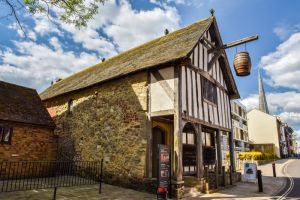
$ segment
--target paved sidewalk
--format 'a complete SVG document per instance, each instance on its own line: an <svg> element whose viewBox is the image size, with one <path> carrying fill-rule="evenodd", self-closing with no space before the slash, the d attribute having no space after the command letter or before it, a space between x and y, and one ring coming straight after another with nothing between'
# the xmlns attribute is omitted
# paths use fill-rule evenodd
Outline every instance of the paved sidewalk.
<svg viewBox="0 0 300 200"><path fill-rule="evenodd" d="M74 187L58 188L57 193L57 200L155 200L156 196L152 194L140 192L133 190L115 186L104 184L102 186L102 193L100 194L98 193L99 189L99 185L90 185L86 186ZM53 200L53 189L44 189L42 190L37 190L14 192L0 193L0 199L3 200Z"/></svg>
<svg viewBox="0 0 300 200"><path fill-rule="evenodd" d="M283 174L282 171L284 165L289 162L292 162L292 160L288 160L284 159L285 160L278 160L276 163L276 168L277 176L275 179L273 176L272 167L272 163L266 165L258 166L258 169L262 170L263 180L263 186L264 192L260 193L258 191L258 187L257 183L246 183L242 182L238 183L235 187L228 188L212 194L205 194L205 195L197 193L191 193L190 197L184 198L188 200L191 199L199 199L201 196L201 199L216 199L220 200L224 199L228 200L231 199L235 200L240 199L246 200L255 199L259 200L260 199L272 199L279 191L283 189L286 183L286 179Z"/></svg>

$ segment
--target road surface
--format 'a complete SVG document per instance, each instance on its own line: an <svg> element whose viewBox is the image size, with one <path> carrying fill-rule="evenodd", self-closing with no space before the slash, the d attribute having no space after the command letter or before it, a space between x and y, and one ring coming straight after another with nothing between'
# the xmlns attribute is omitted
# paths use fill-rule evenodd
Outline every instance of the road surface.
<svg viewBox="0 0 300 200"><path fill-rule="evenodd" d="M281 193L279 198L278 199L278 200L285 199L295 199L300 200L300 159L295 159L290 162L283 168L283 173L287 176L289 180L287 185L284 191Z"/></svg>

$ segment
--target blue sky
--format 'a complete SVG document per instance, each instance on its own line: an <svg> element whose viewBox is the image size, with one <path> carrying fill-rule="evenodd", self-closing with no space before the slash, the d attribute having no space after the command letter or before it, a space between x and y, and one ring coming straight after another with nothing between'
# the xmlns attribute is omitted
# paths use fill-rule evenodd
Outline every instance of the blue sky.
<svg viewBox="0 0 300 200"><path fill-rule="evenodd" d="M262 69L269 106L272 113L279 116L299 132L300 128L300 108L298 104L300 97L299 89L300 85L300 56L296 53L300 51L300 16L299 11L300 1L292 0L288 2L284 0L222 0L121 0L117 1L111 0L106 3L104 7L100 7L98 15L89 23L87 28L78 30L71 25L64 24L60 22L52 23L43 15L30 16L19 13L23 22L26 26L29 39L24 38L13 18L3 18L9 11L7 7L0 5L0 79L6 81L35 88L40 92L50 85L50 82L58 78L62 78L98 62L104 57L109 58L127 49L162 35L163 35L165 27L172 31L190 24L210 15L209 10L214 7L215 14L224 43L229 42L255 34L259 35L260 39L246 45L252 59L252 74L247 77L235 77L244 104L250 109L256 107L258 102L257 93L257 70L259 65ZM228 49L227 53L231 64L236 51L245 51L245 45L236 48Z"/></svg>

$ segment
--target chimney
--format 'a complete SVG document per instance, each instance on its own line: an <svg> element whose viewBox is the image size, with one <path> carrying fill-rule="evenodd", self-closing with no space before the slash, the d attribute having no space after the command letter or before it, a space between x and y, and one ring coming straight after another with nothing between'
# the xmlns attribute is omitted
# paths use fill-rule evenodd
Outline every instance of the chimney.
<svg viewBox="0 0 300 200"><path fill-rule="evenodd" d="M165 33L164 31L165 35L169 34L169 30L167 29L165 29Z"/></svg>

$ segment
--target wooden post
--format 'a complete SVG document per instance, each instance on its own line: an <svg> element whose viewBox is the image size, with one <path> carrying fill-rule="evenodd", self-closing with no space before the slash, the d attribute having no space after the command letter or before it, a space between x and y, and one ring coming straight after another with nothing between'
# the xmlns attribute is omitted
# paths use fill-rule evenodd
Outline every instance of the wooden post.
<svg viewBox="0 0 300 200"><path fill-rule="evenodd" d="M200 125L198 126L197 137L197 178L199 179L203 177L203 154L202 137L202 126Z"/></svg>
<svg viewBox="0 0 300 200"><path fill-rule="evenodd" d="M226 175L225 166L222 166L222 186L226 187L224 186L226 186Z"/></svg>
<svg viewBox="0 0 300 200"><path fill-rule="evenodd" d="M221 143L221 136L220 138L221 133L220 132L222 131L218 130L216 132L216 140L217 154L217 158L218 170L218 174L221 173L222 165L222 158Z"/></svg>
<svg viewBox="0 0 300 200"><path fill-rule="evenodd" d="M205 179L205 192L208 193L209 191L209 174L208 167L206 166L204 167Z"/></svg>
<svg viewBox="0 0 300 200"><path fill-rule="evenodd" d="M177 65L177 67L174 67L175 84L174 93L174 131L173 138L172 161L171 165L172 167L172 176L174 188L173 192L174 191L176 198L181 198L182 192L183 181L182 176L183 171L182 164L182 127L181 106L181 77L180 79L181 70L180 65Z"/></svg>
<svg viewBox="0 0 300 200"><path fill-rule="evenodd" d="M219 172L218 167L218 160L216 160L215 163L215 171L214 169L215 173L215 187L217 190L219 183L219 175L218 170Z"/></svg>
<svg viewBox="0 0 300 200"><path fill-rule="evenodd" d="M230 167L231 173L235 172L235 168L236 170L235 165L234 150L234 142L233 135L233 131L229 132L229 142L230 158L230 163L231 169Z"/></svg>

